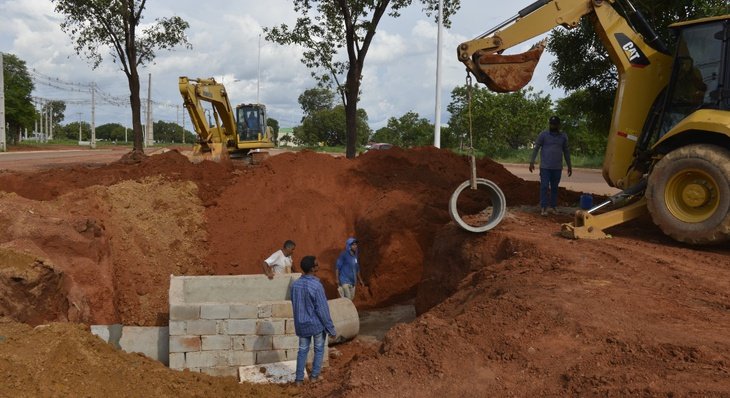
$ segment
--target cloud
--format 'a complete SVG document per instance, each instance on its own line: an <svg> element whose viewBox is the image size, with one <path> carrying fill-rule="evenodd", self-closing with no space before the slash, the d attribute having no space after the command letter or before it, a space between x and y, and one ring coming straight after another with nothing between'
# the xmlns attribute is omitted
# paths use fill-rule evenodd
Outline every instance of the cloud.
<svg viewBox="0 0 730 398"><path fill-rule="evenodd" d="M153 108L154 120L177 121L181 116L177 106L183 102L178 90L178 76L211 77L224 81L233 103L255 102L257 98L268 107L270 117L278 119L284 128L299 124L302 112L296 99L303 91L316 85L310 71L300 61L303 50L295 46L281 46L261 38L259 59L259 37L263 28L283 24L293 25L297 17L290 0L246 1L208 0L203 7L198 0L178 0L174 2L148 2L143 21L147 27L157 19L177 15L189 22L188 38L194 49L176 48L171 51L159 51L153 64L140 69L143 101L147 94L148 73L152 75L152 97L158 105ZM433 121L436 71L436 24L422 12L420 2L415 2L396 19L386 16L381 22L365 61L360 107L367 111L373 130L384 126L390 117L399 117L410 110ZM95 82L105 94L128 99L129 93L126 77L106 53L100 67L94 70L86 59L75 54L71 40L58 26L64 18L54 12L52 2L45 0L5 1L0 2L0 51L12 53L26 61L28 68L64 81L85 84ZM445 111L450 92L455 86L464 84L465 75L464 66L456 60L455 51L457 45L494 25L529 4L530 0L491 4L488 15L484 11L484 1L463 0L461 9L453 18L452 28L443 30L442 121L447 122L449 116ZM87 103L67 106L67 122L91 118L90 94L88 90L63 90L37 83L34 95L52 99L68 99ZM130 109L99 102L95 105L96 124L116 122L131 126ZM549 57L538 65L533 84L539 90L550 89L546 81Z"/></svg>

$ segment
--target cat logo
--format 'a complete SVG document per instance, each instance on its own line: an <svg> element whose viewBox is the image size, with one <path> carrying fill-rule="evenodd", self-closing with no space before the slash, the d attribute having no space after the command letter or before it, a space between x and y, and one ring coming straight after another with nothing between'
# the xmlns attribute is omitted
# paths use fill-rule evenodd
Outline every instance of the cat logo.
<svg viewBox="0 0 730 398"><path fill-rule="evenodd" d="M615 36L630 64L634 67L642 68L649 65L650 63L648 59L637 45L623 33L616 33Z"/></svg>

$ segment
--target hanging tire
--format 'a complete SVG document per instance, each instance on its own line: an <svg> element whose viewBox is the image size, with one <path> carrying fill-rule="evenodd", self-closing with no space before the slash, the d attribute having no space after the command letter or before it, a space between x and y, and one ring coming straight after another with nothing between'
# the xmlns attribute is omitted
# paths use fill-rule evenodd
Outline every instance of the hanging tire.
<svg viewBox="0 0 730 398"><path fill-rule="evenodd" d="M678 241L693 244L713 244L730 240L730 151L718 146L707 144L699 144L685 146L671 152L665 156L657 163L649 177L646 193L648 209L654 222L666 234Z"/></svg>
<svg viewBox="0 0 730 398"><path fill-rule="evenodd" d="M481 178L476 178L477 188L481 187L485 187L491 203L482 211L488 214L486 224L477 226L467 223L459 214L457 206L458 198L465 189L470 188L470 180L465 181L455 190L450 199L449 204L449 213L453 221L462 228L470 232L477 232L475 233L485 232L494 228L502 221L506 212L506 199L502 190L493 182L487 179Z"/></svg>

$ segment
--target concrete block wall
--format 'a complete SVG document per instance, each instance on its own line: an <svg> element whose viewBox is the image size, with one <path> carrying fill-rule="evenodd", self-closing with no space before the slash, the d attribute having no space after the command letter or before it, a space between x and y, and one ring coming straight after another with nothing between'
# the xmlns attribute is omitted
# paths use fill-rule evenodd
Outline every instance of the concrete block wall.
<svg viewBox="0 0 730 398"><path fill-rule="evenodd" d="M152 359L157 360L168 366L169 360L169 353L168 348L169 338L168 327L148 327L126 326L119 324L112 325L91 325L91 333L117 348L129 352L134 352L143 354Z"/></svg>
<svg viewBox="0 0 730 398"><path fill-rule="evenodd" d="M173 369L186 369L219 376L238 376L238 367L296 360L299 338L295 335L291 303L288 296L291 283L301 274L276 275L272 281L263 275L217 276L171 276L170 291L169 352L169 366Z"/></svg>

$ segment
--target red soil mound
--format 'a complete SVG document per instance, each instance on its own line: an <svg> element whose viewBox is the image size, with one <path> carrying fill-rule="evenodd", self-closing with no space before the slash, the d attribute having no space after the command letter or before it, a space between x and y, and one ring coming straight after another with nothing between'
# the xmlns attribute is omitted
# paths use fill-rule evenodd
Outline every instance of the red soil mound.
<svg viewBox="0 0 730 398"><path fill-rule="evenodd" d="M333 263L349 235L361 239L361 262L368 289L358 289L356 304L363 308L414 296L421 316L414 322L391 329L382 347L360 347L358 342L342 347L343 358L334 358L321 383L297 391L304 396L382 397L387 396L727 396L730 392L730 267L730 247L690 249L668 240L646 219L613 229L618 237L603 241L569 241L557 236L557 223L569 221L569 215L539 217L518 207L537 204L537 184L523 182L489 159L478 161L478 175L495 181L505 193L510 210L500 227L480 236L459 230L448 220L447 203L452 191L470 175L467 160L447 151L425 148L370 152L352 161L309 152L276 155L258 166L189 162L176 152L153 156L135 165L113 164L102 167L79 167L35 173L0 173L0 266L0 316L33 324L54 320L151 325L166 325L168 275L259 273L262 260L289 238L299 243L295 255L316 254L325 266L321 273L329 294L334 297ZM139 356L117 352L76 325L56 325L35 331L16 323L0 323L0 368L7 381L0 386L0 396L153 396L293 395L291 388L238 386L232 381L169 370ZM579 193L561 191L562 204L576 204ZM478 197L464 204L476 209Z"/></svg>
<svg viewBox="0 0 730 398"><path fill-rule="evenodd" d="M205 257L217 274L260 273L262 260L279 248L287 238L297 242L296 257L311 254L317 255L321 265L320 275L330 296L336 296L334 270L334 264L348 237L355 236L360 240L362 273L368 287L359 291L355 302L359 307L382 305L414 295L421 277L424 261L433 243L434 236L441 226L449 222L448 201L455 188L469 177L468 159L432 147L406 151L399 149L369 152L353 161L310 152L288 153L272 157L260 167L247 169L221 194L216 205L206 209L210 237L223 243ZM479 160L477 174L493 181L502 188L510 206L534 204L538 201L537 185L520 180L490 159ZM577 202L578 195L565 191L561 193L564 200Z"/></svg>

